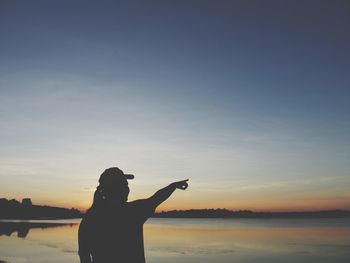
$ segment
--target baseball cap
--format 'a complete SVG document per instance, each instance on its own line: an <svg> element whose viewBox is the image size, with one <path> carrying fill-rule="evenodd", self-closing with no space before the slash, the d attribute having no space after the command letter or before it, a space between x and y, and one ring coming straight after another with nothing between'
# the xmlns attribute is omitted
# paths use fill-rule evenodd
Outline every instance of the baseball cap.
<svg viewBox="0 0 350 263"><path fill-rule="evenodd" d="M124 172L120 169L117 167L112 167L107 169L100 175L99 182L102 185L106 185L106 184L119 182L121 181L134 179L134 175L130 174L124 174Z"/></svg>

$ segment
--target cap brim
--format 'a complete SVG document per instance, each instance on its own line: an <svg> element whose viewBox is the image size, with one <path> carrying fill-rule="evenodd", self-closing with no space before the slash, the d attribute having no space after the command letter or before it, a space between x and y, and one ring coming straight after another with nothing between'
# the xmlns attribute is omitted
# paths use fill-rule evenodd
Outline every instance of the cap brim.
<svg viewBox="0 0 350 263"><path fill-rule="evenodd" d="M124 174L125 178L129 180L132 179L134 179L134 175L130 174Z"/></svg>

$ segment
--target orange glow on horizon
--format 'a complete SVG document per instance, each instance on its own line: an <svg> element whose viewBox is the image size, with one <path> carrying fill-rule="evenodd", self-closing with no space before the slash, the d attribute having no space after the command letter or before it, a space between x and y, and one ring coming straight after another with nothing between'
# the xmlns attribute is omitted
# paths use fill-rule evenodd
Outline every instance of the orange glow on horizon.
<svg viewBox="0 0 350 263"><path fill-rule="evenodd" d="M298 203L285 205L281 204L277 204L267 203L264 205L245 203L244 205L236 206L220 204L215 205L211 204L210 205L198 204L191 204L185 205L172 202L171 204L164 204L159 206L156 210L156 212L178 210L201 209L226 209L234 211L243 210L249 210L257 212L286 212L301 211L299 212L308 211L335 210L350 210L349 203L325 203L301 204ZM56 202L51 202L47 203L43 202L35 202L34 205L44 205L62 207L69 209L74 208L84 212L91 206L91 202L78 202L66 203L62 205Z"/></svg>
<svg viewBox="0 0 350 263"><path fill-rule="evenodd" d="M328 198L322 198L315 196L312 198L308 196L283 198L263 197L259 198L259 194L248 198L233 196L214 197L203 196L199 194L195 195L184 193L177 193L157 208L156 212L176 210L203 209L214 209L223 208L234 211L241 210L249 210L259 212L276 212L309 211L332 210L350 210L350 197L346 196L342 199ZM91 206L93 197L93 192L85 192L75 196L56 194L54 199L50 195L42 196L33 196L32 201L33 205L43 205L67 208L69 209L74 208L84 212ZM130 196L129 202L144 197L145 195L139 196ZM23 197L28 197L19 195L6 198L9 199L16 198L16 200L21 201Z"/></svg>

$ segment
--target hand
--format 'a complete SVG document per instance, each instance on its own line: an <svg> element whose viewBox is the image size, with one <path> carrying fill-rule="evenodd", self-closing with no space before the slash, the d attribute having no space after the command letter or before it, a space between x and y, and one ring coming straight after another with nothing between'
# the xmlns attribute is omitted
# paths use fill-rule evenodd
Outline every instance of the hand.
<svg viewBox="0 0 350 263"><path fill-rule="evenodd" d="M184 180L172 183L172 185L174 185L177 189L186 190L188 187L188 183L187 183L189 179L185 179L187 180Z"/></svg>

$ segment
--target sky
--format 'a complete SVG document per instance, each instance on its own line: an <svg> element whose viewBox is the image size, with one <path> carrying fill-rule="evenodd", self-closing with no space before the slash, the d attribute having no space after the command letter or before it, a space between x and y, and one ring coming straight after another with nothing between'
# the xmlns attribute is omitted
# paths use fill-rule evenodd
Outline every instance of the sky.
<svg viewBox="0 0 350 263"><path fill-rule="evenodd" d="M350 6L349 1L179 1L0 1L0 197L21 199L29 196L34 203L86 209L90 206L99 176L105 168L117 166L127 173L135 173L135 180L130 181L130 200L148 197L171 182L189 178L190 187L185 191L178 190L159 210L207 208L249 209L259 211L350 209L350 30Z"/></svg>

